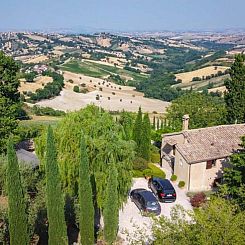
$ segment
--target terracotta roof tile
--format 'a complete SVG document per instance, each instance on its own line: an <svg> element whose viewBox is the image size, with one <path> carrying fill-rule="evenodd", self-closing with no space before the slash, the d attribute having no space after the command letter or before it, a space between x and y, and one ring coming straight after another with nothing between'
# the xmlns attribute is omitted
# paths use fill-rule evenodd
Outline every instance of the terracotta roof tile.
<svg viewBox="0 0 245 245"><path fill-rule="evenodd" d="M240 148L241 139L239 138L245 134L245 124L236 124L232 125L225 125L206 128L190 130L179 133L185 137L185 142L176 144L176 149L178 150L188 163L192 163L204 161L214 159L218 159L229 156L235 151ZM174 142L176 139L176 135L170 136L169 134L166 141Z"/></svg>

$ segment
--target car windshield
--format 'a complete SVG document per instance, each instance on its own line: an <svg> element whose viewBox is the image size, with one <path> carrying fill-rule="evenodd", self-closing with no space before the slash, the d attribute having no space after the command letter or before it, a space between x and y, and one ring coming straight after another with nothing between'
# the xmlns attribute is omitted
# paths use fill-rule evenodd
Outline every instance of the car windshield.
<svg viewBox="0 0 245 245"><path fill-rule="evenodd" d="M157 202L153 201L148 201L147 203L147 207L153 207L157 206Z"/></svg>
<svg viewBox="0 0 245 245"><path fill-rule="evenodd" d="M174 194L175 192L173 189L171 190L165 190L164 192L167 194Z"/></svg>

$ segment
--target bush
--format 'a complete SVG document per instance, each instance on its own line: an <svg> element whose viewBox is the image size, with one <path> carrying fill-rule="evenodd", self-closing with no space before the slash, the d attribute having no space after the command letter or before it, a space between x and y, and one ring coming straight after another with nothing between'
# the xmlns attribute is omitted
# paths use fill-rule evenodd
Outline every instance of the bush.
<svg viewBox="0 0 245 245"><path fill-rule="evenodd" d="M165 172L160 169L159 167L155 166L155 164L149 163L148 166L148 168L152 170L153 172L153 176L156 177L157 177L165 179L166 177L166 176Z"/></svg>
<svg viewBox="0 0 245 245"><path fill-rule="evenodd" d="M170 181L176 181L177 180L177 176L173 174L170 179L172 180Z"/></svg>
<svg viewBox="0 0 245 245"><path fill-rule="evenodd" d="M151 163L149 163L147 168L146 169L142 171L138 170L133 170L133 176L136 178L148 176L149 176L153 175L152 176L161 178L165 179L166 177L166 175L164 171L163 171L159 168L158 167Z"/></svg>
<svg viewBox="0 0 245 245"><path fill-rule="evenodd" d="M160 161L160 157L159 153L151 153L151 162L154 163L159 163Z"/></svg>
<svg viewBox="0 0 245 245"><path fill-rule="evenodd" d="M65 114L65 112L64 111L56 110L52 108L48 107L42 107L34 105L31 110L32 110L33 113L38 116L42 116L46 115L51 116L64 116Z"/></svg>
<svg viewBox="0 0 245 245"><path fill-rule="evenodd" d="M143 176L145 177L149 176L153 176L153 172L152 169L145 169L143 172Z"/></svg>
<svg viewBox="0 0 245 245"><path fill-rule="evenodd" d="M181 188L183 188L185 186L185 182L183 181L179 181L178 187Z"/></svg>
<svg viewBox="0 0 245 245"><path fill-rule="evenodd" d="M142 171L146 169L147 169L148 165L147 161L144 159L140 157L136 157L133 162L133 168L134 170L138 170Z"/></svg>
<svg viewBox="0 0 245 245"><path fill-rule="evenodd" d="M84 88L80 90L80 93L84 93L84 94L88 93L88 89L86 88Z"/></svg>
<svg viewBox="0 0 245 245"><path fill-rule="evenodd" d="M206 202L206 197L205 193L201 192L196 194L190 199L190 201L192 206L195 207L199 207L204 203Z"/></svg>
<svg viewBox="0 0 245 245"><path fill-rule="evenodd" d="M79 86L78 87L77 85L73 87L73 91L77 93L81 92L80 91Z"/></svg>

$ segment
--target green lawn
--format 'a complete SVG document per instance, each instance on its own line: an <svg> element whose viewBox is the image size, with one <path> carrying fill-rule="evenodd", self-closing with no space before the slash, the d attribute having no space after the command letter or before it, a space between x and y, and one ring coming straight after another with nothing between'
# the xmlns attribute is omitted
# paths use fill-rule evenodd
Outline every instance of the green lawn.
<svg viewBox="0 0 245 245"><path fill-rule="evenodd" d="M50 117L50 120L47 116L45 119L39 120L24 120L20 121L20 125L23 126L46 126L50 125L52 126L56 126L58 122L63 118L61 117L56 117L58 118Z"/></svg>

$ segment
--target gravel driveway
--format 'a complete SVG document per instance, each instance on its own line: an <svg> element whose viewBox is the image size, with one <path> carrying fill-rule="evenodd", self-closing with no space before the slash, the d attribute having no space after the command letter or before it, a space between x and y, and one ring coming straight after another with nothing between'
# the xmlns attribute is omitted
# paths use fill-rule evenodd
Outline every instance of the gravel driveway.
<svg viewBox="0 0 245 245"><path fill-rule="evenodd" d="M150 235L151 219L148 217L143 217L140 212L139 210L133 202L132 203L129 197L128 200L126 204L119 214L119 235L124 241L123 245L124 244L130 244L126 241L127 233L130 236L140 229L145 228L149 233L145 235ZM160 203L161 207L161 215L165 215L166 217L170 217L170 214L171 208L178 204L182 205L185 209L190 210L192 210L192 207L189 201L189 199L186 195L186 191L183 189L178 188L177 183L172 183L176 191L177 197L176 201L173 203ZM149 190L147 183L147 182L148 181L143 178L138 178L133 180L133 181L132 189L140 188L144 188L148 190Z"/></svg>

